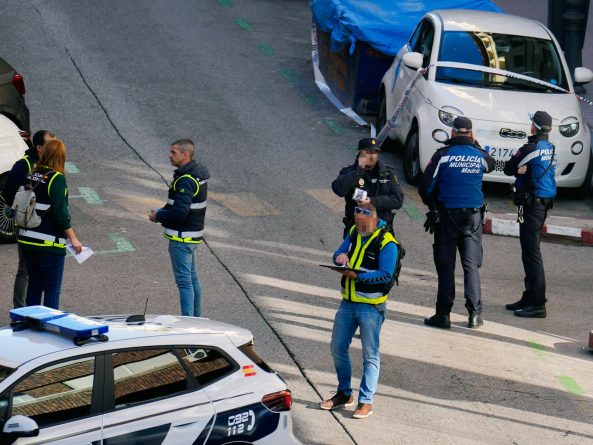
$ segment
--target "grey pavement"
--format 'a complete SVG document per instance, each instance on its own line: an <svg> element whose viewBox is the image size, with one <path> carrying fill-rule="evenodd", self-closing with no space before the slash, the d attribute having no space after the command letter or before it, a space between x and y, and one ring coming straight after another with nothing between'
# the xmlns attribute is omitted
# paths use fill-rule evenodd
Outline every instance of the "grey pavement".
<svg viewBox="0 0 593 445"><path fill-rule="evenodd" d="M25 75L33 129L50 128L66 141L69 159L81 172L67 175L70 192L75 195L79 187L92 187L103 201L100 205L71 198L72 220L82 242L101 252L80 266L67 259L63 290L62 308L84 314L140 311L149 297L149 312L178 313L178 298L161 229L147 220L148 210L162 204L171 172L166 156L169 142L185 135L196 139L199 157L212 171L205 245L200 246L198 262L204 286L204 316L238 324L254 331L256 350L287 379L295 397L294 414L296 435L306 444L593 444L593 356L583 350L591 327L592 249L551 244L542 245L548 280L548 319L522 321L503 308L521 294L523 276L517 239L485 237L482 282L486 321L482 330L467 330L460 264L456 276L458 291L451 332L425 328L421 319L434 311L436 285L430 237L422 230L423 210L414 188L405 186L406 204L396 217L397 232L407 249L401 285L393 291L382 335L382 369L373 417L360 421L351 418L352 411L322 412L315 406L335 389L336 381L329 346L333 316L340 300L338 276L317 266L328 261L341 239L341 204L328 187L342 165L353 162L352 146L369 131L352 124L328 103L314 85L310 60L310 14L307 0L161 1L1 0L0 53ZM3 244L0 248L0 314L7 314L11 300L10 285L16 269L16 246ZM361 364L359 339L353 341L354 386L358 386ZM384 159L400 170L399 153L384 153ZM133 250L117 249L116 237L126 238Z"/></svg>

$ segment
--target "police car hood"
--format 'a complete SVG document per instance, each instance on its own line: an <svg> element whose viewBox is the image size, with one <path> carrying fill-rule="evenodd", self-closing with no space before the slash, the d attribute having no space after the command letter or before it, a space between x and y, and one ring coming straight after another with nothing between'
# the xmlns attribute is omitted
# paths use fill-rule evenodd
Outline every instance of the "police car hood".
<svg viewBox="0 0 593 445"><path fill-rule="evenodd" d="M580 106L576 97L571 94L526 92L517 90L503 90L488 88L480 88L454 85L440 82L430 82L428 98L434 107L456 114L456 112L447 107L455 107L474 122L474 130L477 126L476 121L483 121L498 122L507 125L520 124L531 125L530 116L538 110L546 110L551 114L554 126L559 125L561 121L568 117L577 117L581 116Z"/></svg>

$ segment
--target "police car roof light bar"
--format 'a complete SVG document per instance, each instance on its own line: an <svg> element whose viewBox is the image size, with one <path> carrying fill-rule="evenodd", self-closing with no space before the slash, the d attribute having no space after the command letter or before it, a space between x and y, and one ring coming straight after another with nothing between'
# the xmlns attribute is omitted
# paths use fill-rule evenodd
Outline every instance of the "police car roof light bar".
<svg viewBox="0 0 593 445"><path fill-rule="evenodd" d="M77 346L84 344L93 339L100 341L107 341L108 337L104 334L108 332L108 325L101 323L82 317L76 315L42 306L31 306L10 310L11 325L15 331L29 328L33 328L53 332L65 337L72 339Z"/></svg>

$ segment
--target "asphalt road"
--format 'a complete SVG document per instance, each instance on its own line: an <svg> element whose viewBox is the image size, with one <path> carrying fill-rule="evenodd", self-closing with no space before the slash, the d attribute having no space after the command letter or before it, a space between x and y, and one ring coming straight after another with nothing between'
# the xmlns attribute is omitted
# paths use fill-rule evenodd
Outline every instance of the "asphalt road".
<svg viewBox="0 0 593 445"><path fill-rule="evenodd" d="M0 1L0 53L24 74L33 129L49 128L68 145L70 204L74 225L81 241L100 253L81 265L67 259L62 296L62 308L83 314L140 312L148 297L150 313L178 313L178 299L165 242L158 226L148 222L148 210L162 205L172 170L166 158L170 141L189 136L199 144L198 157L212 172L207 218L207 243L199 248L199 266L204 288L204 315L244 326L255 332L257 350L286 378L294 393L295 431L304 444L369 444L416 443L495 444L593 443L593 356L582 349L593 326L591 302L593 248L545 243L542 248L547 271L549 317L544 320L519 320L504 310L504 304L518 299L523 285L518 239L485 236L482 274L486 321L482 330L468 331L462 297L456 303L453 330L444 332L424 327L422 318L433 313L436 286L430 237L422 230L423 211L414 188L406 187L406 205L397 218L398 232L408 251L400 287L393 291L382 336L382 370L373 417L357 422L347 410L331 414L316 409L317 402L336 388L329 344L333 316L340 299L338 276L316 265L328 261L341 238L340 201L331 195L330 184L340 167L353 161L353 147L369 130L355 126L330 105L313 84L310 57L310 14L307 0L97 1ZM14 245L1 245L0 250L0 314L10 309L11 287L17 260ZM360 341L353 342L356 385L361 370ZM400 169L399 154L386 153L386 160ZM494 190L492 196L504 203L505 193Z"/></svg>

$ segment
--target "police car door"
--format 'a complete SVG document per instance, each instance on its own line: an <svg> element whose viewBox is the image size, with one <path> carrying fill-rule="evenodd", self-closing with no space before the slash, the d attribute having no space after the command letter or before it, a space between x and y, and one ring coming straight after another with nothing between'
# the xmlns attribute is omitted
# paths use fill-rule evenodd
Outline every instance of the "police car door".
<svg viewBox="0 0 593 445"><path fill-rule="evenodd" d="M159 347L130 349L113 352L106 357L106 371L105 412L103 420L103 445L150 445L165 444L178 445L193 444L203 431L208 428L214 415L214 410L208 397L188 371L188 367L182 363L180 354L172 347L163 346Z"/></svg>
<svg viewBox="0 0 593 445"><path fill-rule="evenodd" d="M101 412L100 407L102 392L102 354L96 357L91 355L46 364L28 373L0 395L0 419L2 424L9 424L17 415L27 417L35 422L39 428L39 436L28 438L19 438L14 443L18 445L48 444L57 445L91 444L98 445L101 439ZM0 434L0 443L7 439ZM95 369L100 370L96 374Z"/></svg>

